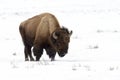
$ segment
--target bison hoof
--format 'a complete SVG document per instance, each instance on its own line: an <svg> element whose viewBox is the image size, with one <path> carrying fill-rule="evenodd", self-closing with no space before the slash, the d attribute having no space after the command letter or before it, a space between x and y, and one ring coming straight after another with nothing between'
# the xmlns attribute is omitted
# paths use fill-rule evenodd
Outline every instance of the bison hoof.
<svg viewBox="0 0 120 80"><path fill-rule="evenodd" d="M55 59L53 58L51 58L51 61L55 61Z"/></svg>
<svg viewBox="0 0 120 80"><path fill-rule="evenodd" d="M36 61L39 61L40 57L41 56L36 56Z"/></svg>
<svg viewBox="0 0 120 80"><path fill-rule="evenodd" d="M25 61L29 61L29 59L27 58L25 58Z"/></svg>
<svg viewBox="0 0 120 80"><path fill-rule="evenodd" d="M32 59L31 57L30 61L34 61L33 57Z"/></svg>
<svg viewBox="0 0 120 80"><path fill-rule="evenodd" d="M38 61L40 60L35 60Z"/></svg>

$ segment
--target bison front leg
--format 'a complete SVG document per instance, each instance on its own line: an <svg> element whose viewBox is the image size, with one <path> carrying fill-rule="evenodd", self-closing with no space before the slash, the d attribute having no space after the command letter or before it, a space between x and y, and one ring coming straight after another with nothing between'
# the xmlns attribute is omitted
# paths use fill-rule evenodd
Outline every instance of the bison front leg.
<svg viewBox="0 0 120 80"><path fill-rule="evenodd" d="M49 57L50 59L51 57L51 61L54 61L55 59L56 51L54 49L50 48L47 48L45 49L47 54Z"/></svg>
<svg viewBox="0 0 120 80"><path fill-rule="evenodd" d="M35 57L36 55L36 61L40 61L39 60L43 53L43 48L41 47L34 46L33 50L34 54Z"/></svg>

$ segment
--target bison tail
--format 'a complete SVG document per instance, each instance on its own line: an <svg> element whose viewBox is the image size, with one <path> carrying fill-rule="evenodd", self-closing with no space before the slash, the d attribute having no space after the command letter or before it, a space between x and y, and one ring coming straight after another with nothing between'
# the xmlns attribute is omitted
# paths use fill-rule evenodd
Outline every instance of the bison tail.
<svg viewBox="0 0 120 80"><path fill-rule="evenodd" d="M24 46L25 44L25 32L24 27L20 25L19 27L19 31L23 41Z"/></svg>

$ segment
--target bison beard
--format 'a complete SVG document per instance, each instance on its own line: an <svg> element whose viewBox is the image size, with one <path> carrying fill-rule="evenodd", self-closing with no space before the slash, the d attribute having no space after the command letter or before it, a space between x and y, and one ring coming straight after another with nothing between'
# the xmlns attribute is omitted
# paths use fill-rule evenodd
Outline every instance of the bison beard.
<svg viewBox="0 0 120 80"><path fill-rule="evenodd" d="M25 57L25 61L28 61L30 57L30 60L33 61L34 59L32 56L31 48L33 47L33 51L35 58L36 56L36 61L40 61L39 60L43 53L43 49L45 49L47 54L51 60L52 62L55 58L55 56L57 52L60 57L64 57L68 51L68 46L70 41L70 37L72 33L72 31L70 32L69 33L68 29L63 27L61 28L55 16L49 13L45 13L38 15L31 18L21 23L19 28L20 32L24 45L25 49L24 48Z"/></svg>

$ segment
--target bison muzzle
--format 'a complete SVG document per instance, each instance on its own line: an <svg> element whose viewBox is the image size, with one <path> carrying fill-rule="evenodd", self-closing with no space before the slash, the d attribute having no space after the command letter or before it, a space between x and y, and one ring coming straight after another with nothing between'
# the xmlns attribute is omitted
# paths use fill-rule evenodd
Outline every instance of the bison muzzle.
<svg viewBox="0 0 120 80"><path fill-rule="evenodd" d="M37 15L24 21L20 24L19 29L24 45L25 61L29 61L29 59L32 61L34 61L34 59L31 53L32 53L31 47L32 48L33 46L33 51L35 58L36 56L36 61L40 61L39 60L43 53L43 49L45 49L47 54L51 60L54 60L55 58L55 56L57 52L60 57L64 57L68 51L69 44L70 40L70 37L72 33L72 31L70 31L66 28L64 27L60 27L59 23L55 16L53 14L47 13L42 13L44 14Z"/></svg>

